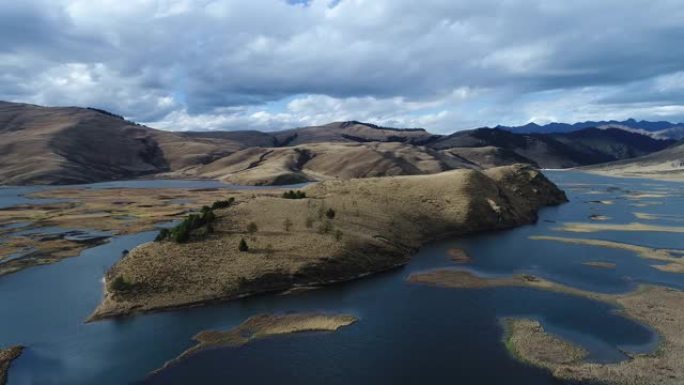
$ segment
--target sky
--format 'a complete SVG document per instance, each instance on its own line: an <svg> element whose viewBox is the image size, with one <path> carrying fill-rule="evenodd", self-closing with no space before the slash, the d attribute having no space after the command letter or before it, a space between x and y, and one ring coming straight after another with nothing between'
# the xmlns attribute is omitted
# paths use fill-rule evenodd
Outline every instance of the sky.
<svg viewBox="0 0 684 385"><path fill-rule="evenodd" d="M346 120L359 120L392 127L422 127L438 134L482 126L636 118L684 122L684 3L680 0L292 0L0 0L0 100L55 106L75 105L102 108L153 127L171 130L221 130L254 129L267 131Z"/></svg>

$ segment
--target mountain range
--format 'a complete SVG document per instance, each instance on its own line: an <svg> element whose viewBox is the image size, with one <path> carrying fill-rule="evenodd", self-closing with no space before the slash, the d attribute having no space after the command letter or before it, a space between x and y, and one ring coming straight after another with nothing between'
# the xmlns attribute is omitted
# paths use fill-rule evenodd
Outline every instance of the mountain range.
<svg viewBox="0 0 684 385"><path fill-rule="evenodd" d="M634 119L629 119L622 121L617 121L613 120L605 121L589 121L573 123L549 123L544 125L540 125L535 123L530 123L520 126L497 126L497 128L516 133L554 133L571 132L589 128L599 128L603 129L614 128L618 128L651 136L655 138L672 139L679 140L684 138L684 123L673 123L665 121L638 121Z"/></svg>
<svg viewBox="0 0 684 385"><path fill-rule="evenodd" d="M520 133L498 128L485 128L459 132L449 135L435 135L423 129L405 129L389 128L356 121L336 122L320 126L304 127L275 132L241 131L175 132L158 130L129 121L118 115L98 109L74 107L45 107L27 104L0 102L0 185L42 184L70 184L145 177L170 178L211 178L233 183L257 185L288 184L322 179L434 173L457 168L478 169L523 162L540 168L565 168L624 160L656 153L673 145L675 140L656 137L618 127L585 127L569 132L535 133Z"/></svg>

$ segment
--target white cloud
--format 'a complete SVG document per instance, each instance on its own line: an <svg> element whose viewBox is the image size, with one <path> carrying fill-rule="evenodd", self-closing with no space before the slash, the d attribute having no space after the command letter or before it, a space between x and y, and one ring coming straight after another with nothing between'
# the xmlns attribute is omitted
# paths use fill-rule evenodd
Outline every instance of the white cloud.
<svg viewBox="0 0 684 385"><path fill-rule="evenodd" d="M400 126L421 126L437 131L485 125L525 123L530 120L602 119L617 116L644 118L663 116L684 121L682 74L684 70L684 8L678 0L580 0L569 2L550 0L499 1L429 0L418 2L406 0L313 0L304 4L291 4L284 0L27 0L0 4L0 99L59 105L81 105L102 107L154 126L177 129L277 128L350 119Z"/></svg>

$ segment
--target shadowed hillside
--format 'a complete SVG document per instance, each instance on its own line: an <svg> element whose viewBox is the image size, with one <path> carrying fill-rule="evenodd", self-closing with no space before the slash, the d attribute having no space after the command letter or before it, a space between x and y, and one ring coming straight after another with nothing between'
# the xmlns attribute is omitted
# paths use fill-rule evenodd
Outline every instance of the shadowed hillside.
<svg viewBox="0 0 684 385"><path fill-rule="evenodd" d="M176 134L156 130L127 121L113 114L94 109L70 107L50 108L31 105L0 102L0 181L4 184L52 184L81 183L128 178L159 173L173 169L208 161L243 147L236 142L220 140L198 140L190 141Z"/></svg>
<svg viewBox="0 0 684 385"><path fill-rule="evenodd" d="M637 158L608 163L596 166L586 167L587 170L594 171L610 175L621 176L644 177L663 179L667 179L680 180L684 179L684 141L681 141L676 144L666 149Z"/></svg>
<svg viewBox="0 0 684 385"><path fill-rule="evenodd" d="M545 168L565 168L606 162L638 156L661 150L672 144L674 140L659 140L647 136L618 129L604 129L590 128L568 133L544 134L517 134L504 130L483 128L470 131L458 132L442 138L430 145L434 148L444 150L449 149L476 163L486 154L495 154L504 159L499 163L522 162ZM463 149L482 149L478 152L473 150L465 151ZM471 160L468 156L476 156Z"/></svg>
<svg viewBox="0 0 684 385"><path fill-rule="evenodd" d="M317 180L399 175L429 174L459 168L479 169L521 163L544 168L565 168L607 162L639 156L663 149L674 142L620 129L586 129L569 133L543 134L518 134L498 129L481 129L458 132L448 136L434 135L422 129L399 129L352 121L273 132L243 131L179 132L160 131L128 121L116 114L92 108L62 107L43 107L26 104L0 102L0 184L72 184L142 177L187 178L212 178L234 183L259 185L286 184Z"/></svg>

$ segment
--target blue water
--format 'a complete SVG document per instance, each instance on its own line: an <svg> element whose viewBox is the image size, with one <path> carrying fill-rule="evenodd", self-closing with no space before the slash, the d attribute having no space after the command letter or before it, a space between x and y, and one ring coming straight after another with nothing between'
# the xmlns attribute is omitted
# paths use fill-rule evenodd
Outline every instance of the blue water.
<svg viewBox="0 0 684 385"><path fill-rule="evenodd" d="M198 189L223 189L240 190L247 189L251 190L256 189L266 189L273 188L273 186L246 186L230 184L212 180L145 180L141 179L139 180L131 180L103 182L88 184L65 185L51 186L0 186L0 209L23 204L42 204L68 202L68 199L51 199L31 198L29 194L60 189L80 188L97 189L114 189L119 188L138 189L165 188ZM294 189L301 188L309 183L296 184L276 187Z"/></svg>
<svg viewBox="0 0 684 385"><path fill-rule="evenodd" d="M681 234L604 231L596 233L572 233L556 230L565 222L588 222L591 214L607 215L613 219L603 223L624 223L637 222L677 226L675 217L650 221L635 219L633 212L684 216L682 184L625 179L615 179L568 172L549 172L549 176L567 190L571 203L541 211L539 223L510 230L439 242L424 247L405 268L353 282L292 295L268 295L204 307L138 316L130 319L86 324L82 322L101 299L101 276L123 251L155 237L153 232L115 237L108 243L85 251L80 257L30 269L0 278L0 347L20 343L29 347L12 367L8 384L121 384L141 382L152 384L353 384L559 384L547 372L520 363L510 357L501 342L501 317L521 316L539 319L547 330L587 347L594 361L611 362L625 358L619 350L650 351L658 338L646 327L616 314L611 306L578 297L523 288L495 288L479 290L458 290L407 284L405 279L410 273L440 267L462 267L449 261L447 252L450 247L464 247L474 260L466 267L480 274L506 275L527 272L580 288L605 292L625 292L641 282L652 282L684 289L684 276L661 272L649 266L653 263L627 251L528 239L532 234L613 240L656 247L684 248ZM221 348L202 352L166 371L152 377L145 375L192 345L191 337L200 330L231 328L256 313L314 311L356 314L360 321L335 333L309 333L265 339L237 348ZM632 200L625 197L631 192L667 191L669 197ZM586 261L616 262L616 269L595 269L581 264ZM660 204L644 207L631 206L641 200ZM588 201L614 199L614 205L595 204Z"/></svg>

